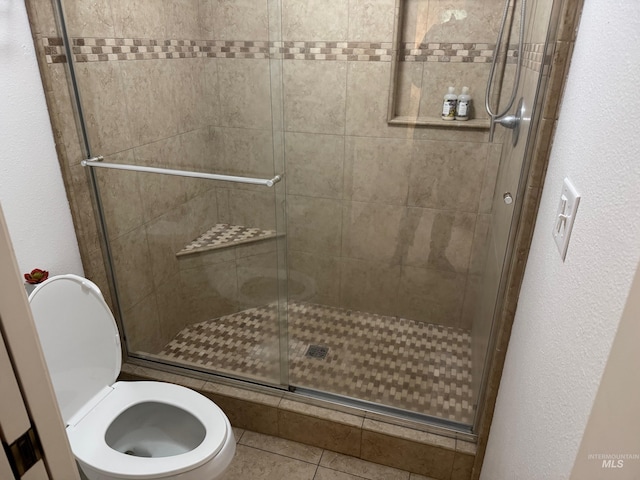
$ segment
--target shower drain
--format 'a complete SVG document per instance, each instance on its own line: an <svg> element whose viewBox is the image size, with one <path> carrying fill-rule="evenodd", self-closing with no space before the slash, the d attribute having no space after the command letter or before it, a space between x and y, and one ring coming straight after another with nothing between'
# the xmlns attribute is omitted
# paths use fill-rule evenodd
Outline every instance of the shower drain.
<svg viewBox="0 0 640 480"><path fill-rule="evenodd" d="M305 354L305 356L318 359L325 359L329 351L329 347L317 345L309 345L309 346Z"/></svg>

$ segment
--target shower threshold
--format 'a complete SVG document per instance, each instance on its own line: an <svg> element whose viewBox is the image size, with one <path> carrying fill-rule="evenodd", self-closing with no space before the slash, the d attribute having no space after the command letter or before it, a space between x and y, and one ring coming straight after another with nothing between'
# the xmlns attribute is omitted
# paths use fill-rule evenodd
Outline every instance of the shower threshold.
<svg viewBox="0 0 640 480"><path fill-rule="evenodd" d="M288 306L289 379L291 385L302 390L324 392L328 395L356 399L366 404L376 404L382 407L407 411L460 424L471 424L474 415L471 382L471 344L469 332L463 329L303 302L290 302ZM157 356L162 359L196 368L255 379L278 378L280 365L278 338L277 306L272 304L246 310L188 326L178 333ZM310 346L321 346L327 350L322 358L307 355Z"/></svg>

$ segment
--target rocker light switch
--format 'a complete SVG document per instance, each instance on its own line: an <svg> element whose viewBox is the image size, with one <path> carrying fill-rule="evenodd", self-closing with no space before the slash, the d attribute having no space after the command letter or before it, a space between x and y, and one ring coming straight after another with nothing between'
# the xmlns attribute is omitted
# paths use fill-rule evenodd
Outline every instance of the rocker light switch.
<svg viewBox="0 0 640 480"><path fill-rule="evenodd" d="M553 231L553 237L557 246L558 250L563 261L565 260L568 244L580 198L580 195L567 177L564 181L559 204L555 219Z"/></svg>

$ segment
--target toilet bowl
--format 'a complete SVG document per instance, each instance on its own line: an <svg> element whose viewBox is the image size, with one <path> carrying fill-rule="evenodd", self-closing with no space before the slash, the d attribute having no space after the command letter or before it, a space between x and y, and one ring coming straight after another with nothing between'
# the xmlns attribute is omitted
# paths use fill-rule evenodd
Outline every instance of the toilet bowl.
<svg viewBox="0 0 640 480"><path fill-rule="evenodd" d="M115 321L97 286L87 279L74 275L55 276L39 285L28 297L43 351L71 447L78 463L89 480L155 479L210 480L218 478L229 465L235 453L235 440L228 418L217 405L199 393L181 386L160 382L115 382L121 367L120 339Z"/></svg>

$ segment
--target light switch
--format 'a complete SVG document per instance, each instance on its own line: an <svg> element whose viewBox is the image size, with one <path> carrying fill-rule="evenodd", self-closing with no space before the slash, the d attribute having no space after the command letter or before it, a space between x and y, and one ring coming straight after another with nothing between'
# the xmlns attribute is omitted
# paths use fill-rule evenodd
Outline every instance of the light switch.
<svg viewBox="0 0 640 480"><path fill-rule="evenodd" d="M565 259L569 241L575 218L576 213L580 199L580 195L567 177L564 181L554 225L553 232L553 237L557 246L558 250L563 261Z"/></svg>

